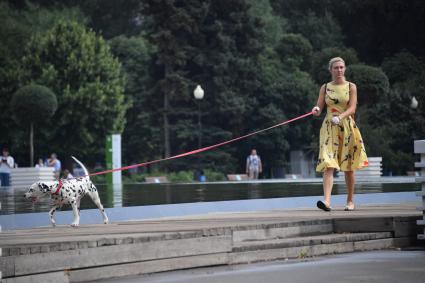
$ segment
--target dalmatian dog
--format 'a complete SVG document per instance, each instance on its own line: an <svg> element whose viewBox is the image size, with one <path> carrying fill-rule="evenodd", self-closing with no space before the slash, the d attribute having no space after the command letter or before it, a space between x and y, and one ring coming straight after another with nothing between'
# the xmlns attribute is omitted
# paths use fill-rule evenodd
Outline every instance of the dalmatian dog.
<svg viewBox="0 0 425 283"><path fill-rule="evenodd" d="M104 209L100 201L97 189L91 181L88 175L89 174L85 166L76 158L73 155L72 158L84 169L85 176L71 179L47 182L37 182L33 183L25 194L25 198L34 202L38 201L40 197L46 196L50 196L53 201L53 206L49 213L50 222L54 228L55 225L54 214L57 209L62 207L65 204L69 204L72 206L73 214L73 221L71 226L75 227L79 225L80 217L80 201L87 193L99 209L102 215L104 224L107 224L109 221Z"/></svg>

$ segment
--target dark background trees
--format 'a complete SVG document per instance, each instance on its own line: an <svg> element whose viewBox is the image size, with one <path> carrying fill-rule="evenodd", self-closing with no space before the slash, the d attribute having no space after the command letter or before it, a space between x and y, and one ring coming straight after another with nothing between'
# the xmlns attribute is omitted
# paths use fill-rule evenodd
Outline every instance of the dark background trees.
<svg viewBox="0 0 425 283"><path fill-rule="evenodd" d="M213 144L308 112L315 102L320 85L328 81L327 63L330 57L340 56L348 63L347 77L356 82L359 90L358 124L363 130L369 156L383 156L385 173L404 174L413 168L412 140L425 137L424 81L425 77L423 19L425 2L418 0L369 1L327 0L229 0L192 0L188 1L138 0L73 0L69 1L35 0L33 1L0 1L0 133L0 145L8 145L20 165L26 165L27 132L14 121L10 100L16 90L32 81L53 89L58 98L58 112L39 131L35 148L36 155L46 155L55 150L65 158L74 153L92 165L103 160L105 134L121 131L123 137L123 164L132 164L197 148L197 105L192 92L198 83L205 89L205 95L201 103L203 145ZM175 170L193 170L201 159L203 167L226 173L241 171L250 148L256 147L263 159L267 176L271 176L274 168L288 167L289 150L297 149L311 151L317 141L319 119L311 119L278 129L232 146L228 146L187 159L168 162L163 169ZM414 96L419 102L418 109L412 109L409 104Z"/></svg>

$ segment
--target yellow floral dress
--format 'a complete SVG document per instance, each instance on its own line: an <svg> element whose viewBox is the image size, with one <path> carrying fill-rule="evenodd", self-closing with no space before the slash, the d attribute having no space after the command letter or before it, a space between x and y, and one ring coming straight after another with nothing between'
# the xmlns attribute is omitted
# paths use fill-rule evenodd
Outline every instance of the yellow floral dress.
<svg viewBox="0 0 425 283"><path fill-rule="evenodd" d="M368 166L368 161L362 138L359 129L351 116L342 119L339 125L332 124L331 120L333 116L337 116L347 110L350 94L350 84L348 81L346 84L337 85L328 82L325 87L325 100L327 108L327 113L320 130L320 147L318 163L316 169L317 172L322 172L327 168L334 168L341 171L353 171Z"/></svg>

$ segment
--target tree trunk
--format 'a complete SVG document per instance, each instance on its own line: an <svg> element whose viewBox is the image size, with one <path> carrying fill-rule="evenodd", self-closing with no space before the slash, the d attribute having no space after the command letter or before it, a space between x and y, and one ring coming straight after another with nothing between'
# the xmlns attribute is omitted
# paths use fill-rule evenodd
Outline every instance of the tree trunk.
<svg viewBox="0 0 425 283"><path fill-rule="evenodd" d="M164 157L166 158L170 157L171 152L170 147L170 143L169 122L168 116L169 110L169 89L165 89L164 92L164 108L163 112L164 128ZM165 79L167 79L169 72L169 66L165 66Z"/></svg>
<svg viewBox="0 0 425 283"><path fill-rule="evenodd" d="M170 157L170 146L169 127L168 113L169 109L169 100L168 93L164 92L164 110L163 114L164 124L164 157L166 158Z"/></svg>
<svg viewBox="0 0 425 283"><path fill-rule="evenodd" d="M29 168L30 167L34 166L34 146L33 142L34 134L34 123L30 123L30 164Z"/></svg>

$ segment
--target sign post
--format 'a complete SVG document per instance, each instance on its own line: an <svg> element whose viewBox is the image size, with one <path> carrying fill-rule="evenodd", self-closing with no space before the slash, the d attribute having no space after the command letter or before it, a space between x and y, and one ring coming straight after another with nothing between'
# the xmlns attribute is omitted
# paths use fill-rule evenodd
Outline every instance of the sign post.
<svg viewBox="0 0 425 283"><path fill-rule="evenodd" d="M107 170L109 170L121 167L121 134L114 134L112 135L108 135L106 139L106 166ZM117 171L106 175L106 180L108 184L122 184L122 176L121 171Z"/></svg>

